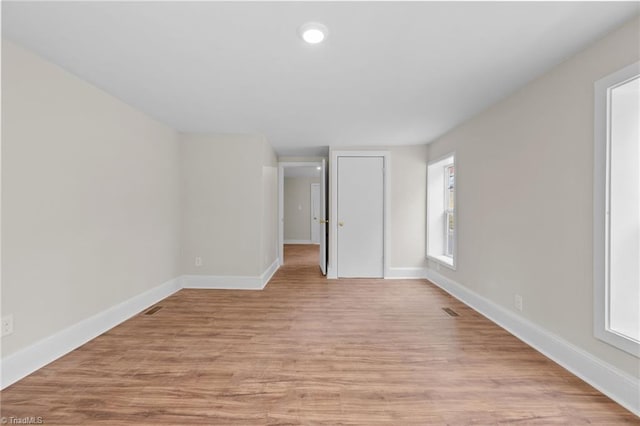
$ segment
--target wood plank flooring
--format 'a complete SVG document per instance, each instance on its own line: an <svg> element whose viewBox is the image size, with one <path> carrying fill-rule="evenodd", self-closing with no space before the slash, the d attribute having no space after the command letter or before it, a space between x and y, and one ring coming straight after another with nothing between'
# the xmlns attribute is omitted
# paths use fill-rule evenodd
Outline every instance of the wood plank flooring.
<svg viewBox="0 0 640 426"><path fill-rule="evenodd" d="M83 425L168 425L201 424L213 425L358 424L449 424L453 425L514 423L533 424L640 424L639 419L597 391L495 325L424 280L382 280L360 279L327 281L318 273L316 246L286 246L286 262L263 291L183 290L157 304L163 307L152 315L140 314L1 392L1 416L21 417L41 416L46 424ZM459 316L454 318L442 310L451 307Z"/></svg>

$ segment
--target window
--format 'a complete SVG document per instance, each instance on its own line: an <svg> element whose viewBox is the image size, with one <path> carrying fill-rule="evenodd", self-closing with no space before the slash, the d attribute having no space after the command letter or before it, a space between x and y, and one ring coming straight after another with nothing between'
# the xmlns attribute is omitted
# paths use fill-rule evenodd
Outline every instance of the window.
<svg viewBox="0 0 640 426"><path fill-rule="evenodd" d="M596 337L623 350L640 357L640 111L640 63L635 63L596 82L595 87L594 221L594 330Z"/></svg>
<svg viewBox="0 0 640 426"><path fill-rule="evenodd" d="M456 241L456 232L455 169L454 154L428 164L427 225L427 256L431 259L450 267L455 268Z"/></svg>
<svg viewBox="0 0 640 426"><path fill-rule="evenodd" d="M455 166L452 164L445 166L445 185L444 194L445 198L444 202L445 208L445 246L444 255L453 259L454 247L454 234L455 224L454 220L455 206Z"/></svg>

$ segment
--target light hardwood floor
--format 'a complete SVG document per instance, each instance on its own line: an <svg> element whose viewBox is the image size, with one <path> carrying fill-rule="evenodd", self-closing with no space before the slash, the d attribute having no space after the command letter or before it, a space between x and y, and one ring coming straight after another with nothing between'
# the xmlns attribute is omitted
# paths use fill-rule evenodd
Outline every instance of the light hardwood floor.
<svg viewBox="0 0 640 426"><path fill-rule="evenodd" d="M163 307L153 315L139 315L1 392L1 416L42 416L46 424L133 424L137 425L228 424L259 425L272 424L491 424L516 422L526 424L640 424L639 419L528 346L424 280L379 280L361 279L326 281L315 263L316 246L286 246L286 263L263 291L182 290L158 304ZM450 307L460 315L453 318L442 310Z"/></svg>

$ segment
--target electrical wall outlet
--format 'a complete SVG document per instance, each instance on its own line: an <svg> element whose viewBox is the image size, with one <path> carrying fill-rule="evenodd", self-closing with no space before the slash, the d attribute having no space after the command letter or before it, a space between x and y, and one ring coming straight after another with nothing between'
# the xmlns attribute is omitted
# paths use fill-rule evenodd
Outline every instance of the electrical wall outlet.
<svg viewBox="0 0 640 426"><path fill-rule="evenodd" d="M521 295L517 294L516 294L514 298L514 302L515 308L519 311L523 311L523 299Z"/></svg>
<svg viewBox="0 0 640 426"><path fill-rule="evenodd" d="M6 316L2 317L1 322L1 336L5 336L9 335L13 333L13 315L11 314Z"/></svg>
<svg viewBox="0 0 640 426"><path fill-rule="evenodd" d="M198 256L199 257L195 257L195 266L202 266L202 258Z"/></svg>

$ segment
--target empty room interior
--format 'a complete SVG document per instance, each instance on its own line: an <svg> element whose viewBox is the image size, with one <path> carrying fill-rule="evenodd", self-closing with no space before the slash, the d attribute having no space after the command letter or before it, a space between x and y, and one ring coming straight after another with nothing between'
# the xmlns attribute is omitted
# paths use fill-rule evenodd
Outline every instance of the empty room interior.
<svg viewBox="0 0 640 426"><path fill-rule="evenodd" d="M1 60L1 260L0 418L3 424L206 424L210 425L323 424L640 424L640 2L197 2L3 1Z"/></svg>

